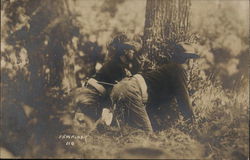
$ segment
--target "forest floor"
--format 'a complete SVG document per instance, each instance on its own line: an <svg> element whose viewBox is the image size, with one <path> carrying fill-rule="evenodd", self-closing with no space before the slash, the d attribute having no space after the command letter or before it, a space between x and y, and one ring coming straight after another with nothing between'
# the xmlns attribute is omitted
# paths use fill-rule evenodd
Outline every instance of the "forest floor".
<svg viewBox="0 0 250 160"><path fill-rule="evenodd" d="M120 130L118 127L104 127L100 126L96 127L94 124L86 125L80 124L74 117L72 112L64 110L57 116L58 120L63 123L64 128L55 122L56 117L49 117L53 120L44 120L44 124L36 125L38 129L34 128L30 136L25 150L21 155L14 156L1 148L1 153L8 157L21 158L93 158L103 158L107 159L120 158L130 158L155 159L159 158L170 159L232 159L243 160L248 158L249 139L248 114L248 98L247 91L245 88L244 92L232 93L225 93L209 98L209 103L205 100L206 96L202 96L204 99L193 100L195 103L194 110L196 117L196 123L190 126L186 124L181 120L176 121L174 125L170 128L152 133L145 133L144 131L127 126L123 126ZM34 140L40 135L39 141ZM196 106L203 106L206 108L201 108ZM207 106L213 106L206 110ZM40 128L44 125L44 129Z"/></svg>
<svg viewBox="0 0 250 160"><path fill-rule="evenodd" d="M228 91L211 85L196 92L192 97L194 111L196 119L195 123L191 125L186 124L182 120L178 120L170 127L164 130L148 134L140 130L132 128L128 126L123 126L120 130L116 127L97 128L92 127L91 132L87 131L79 124L72 122L74 125L69 130L63 133L70 134L82 135L85 137L80 140L75 140L74 146L66 145L67 139L61 140L62 144L64 144L65 154L58 153L59 157L80 158L148 158L187 159L230 159L243 160L248 159L249 151L249 119L248 110L249 102L248 87L235 89L236 90Z"/></svg>

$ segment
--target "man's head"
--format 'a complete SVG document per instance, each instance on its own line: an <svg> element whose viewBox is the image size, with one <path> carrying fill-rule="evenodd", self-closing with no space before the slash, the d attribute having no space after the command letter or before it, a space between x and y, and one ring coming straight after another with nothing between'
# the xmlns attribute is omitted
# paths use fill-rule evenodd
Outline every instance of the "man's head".
<svg viewBox="0 0 250 160"><path fill-rule="evenodd" d="M141 41L139 41L137 37L137 39L129 39L126 35L122 33L123 34L118 34L118 35L114 37L110 44L108 46L109 53L109 57L118 61L123 67L127 69L131 72L135 72L136 69L135 69L138 65L137 57L142 45L141 46Z"/></svg>
<svg viewBox="0 0 250 160"><path fill-rule="evenodd" d="M199 58L201 57L197 55L194 47L192 44L185 42L180 42L175 45L173 50L172 61L174 61L181 64L185 63L188 59L194 59Z"/></svg>

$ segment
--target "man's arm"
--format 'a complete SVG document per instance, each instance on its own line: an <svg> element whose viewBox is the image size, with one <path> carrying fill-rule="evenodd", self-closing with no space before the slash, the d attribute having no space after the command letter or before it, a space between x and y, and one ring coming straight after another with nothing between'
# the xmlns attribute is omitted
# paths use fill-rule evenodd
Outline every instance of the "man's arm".
<svg viewBox="0 0 250 160"><path fill-rule="evenodd" d="M177 73L176 82L176 89L175 96L179 107L182 114L186 120L190 120L193 121L194 119L194 115L191 104L190 105L190 100L188 92L187 83L187 77L184 69L183 68L179 68Z"/></svg>

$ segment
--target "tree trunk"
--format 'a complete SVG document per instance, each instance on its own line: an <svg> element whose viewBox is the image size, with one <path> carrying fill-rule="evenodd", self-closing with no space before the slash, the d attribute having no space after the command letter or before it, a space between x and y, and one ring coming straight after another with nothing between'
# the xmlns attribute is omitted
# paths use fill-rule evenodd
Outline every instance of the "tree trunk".
<svg viewBox="0 0 250 160"><path fill-rule="evenodd" d="M64 64L63 65L63 74L61 87L66 91L68 92L72 89L78 86L77 85L77 84L75 76L75 69L74 64L75 66L76 52L78 51L71 49L69 49L71 45L72 48L72 44L68 44L68 52L64 54L63 59Z"/></svg>
<svg viewBox="0 0 250 160"><path fill-rule="evenodd" d="M43 96L37 93L44 94L47 89L55 87L61 88L65 88L70 89L75 87L76 85L75 81L71 80L72 75L74 72L73 62L68 60L74 53L70 53L69 56L67 44L71 44L72 39L78 31L78 28L71 23L73 18L69 9L69 5L67 0L44 0L42 1L38 1L40 5L32 6L33 1L27 1L27 6L26 10L28 11L28 6L33 7L33 10L27 13L30 17L30 30L28 33L29 37L26 41L26 48L28 52L30 73L31 77L30 80L32 84L32 92L38 94L37 96ZM65 87L63 81L69 81L71 84Z"/></svg>
<svg viewBox="0 0 250 160"><path fill-rule="evenodd" d="M145 26L144 30L143 45L144 52L151 63L151 65L158 65L165 62L169 60L171 53L171 46L176 43L183 41L186 41L189 37L188 33L189 27L189 16L191 3L190 0L147 0L146 9Z"/></svg>

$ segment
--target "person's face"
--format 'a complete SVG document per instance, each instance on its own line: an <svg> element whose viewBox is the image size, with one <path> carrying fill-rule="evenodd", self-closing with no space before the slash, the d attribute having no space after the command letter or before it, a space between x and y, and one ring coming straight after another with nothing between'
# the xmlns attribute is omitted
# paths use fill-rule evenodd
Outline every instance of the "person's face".
<svg viewBox="0 0 250 160"><path fill-rule="evenodd" d="M133 62L132 64L134 57L135 51L131 49L127 50L126 50L124 55L120 56L120 61L121 59L122 64L125 68L130 69L128 70L132 69L133 65Z"/></svg>

